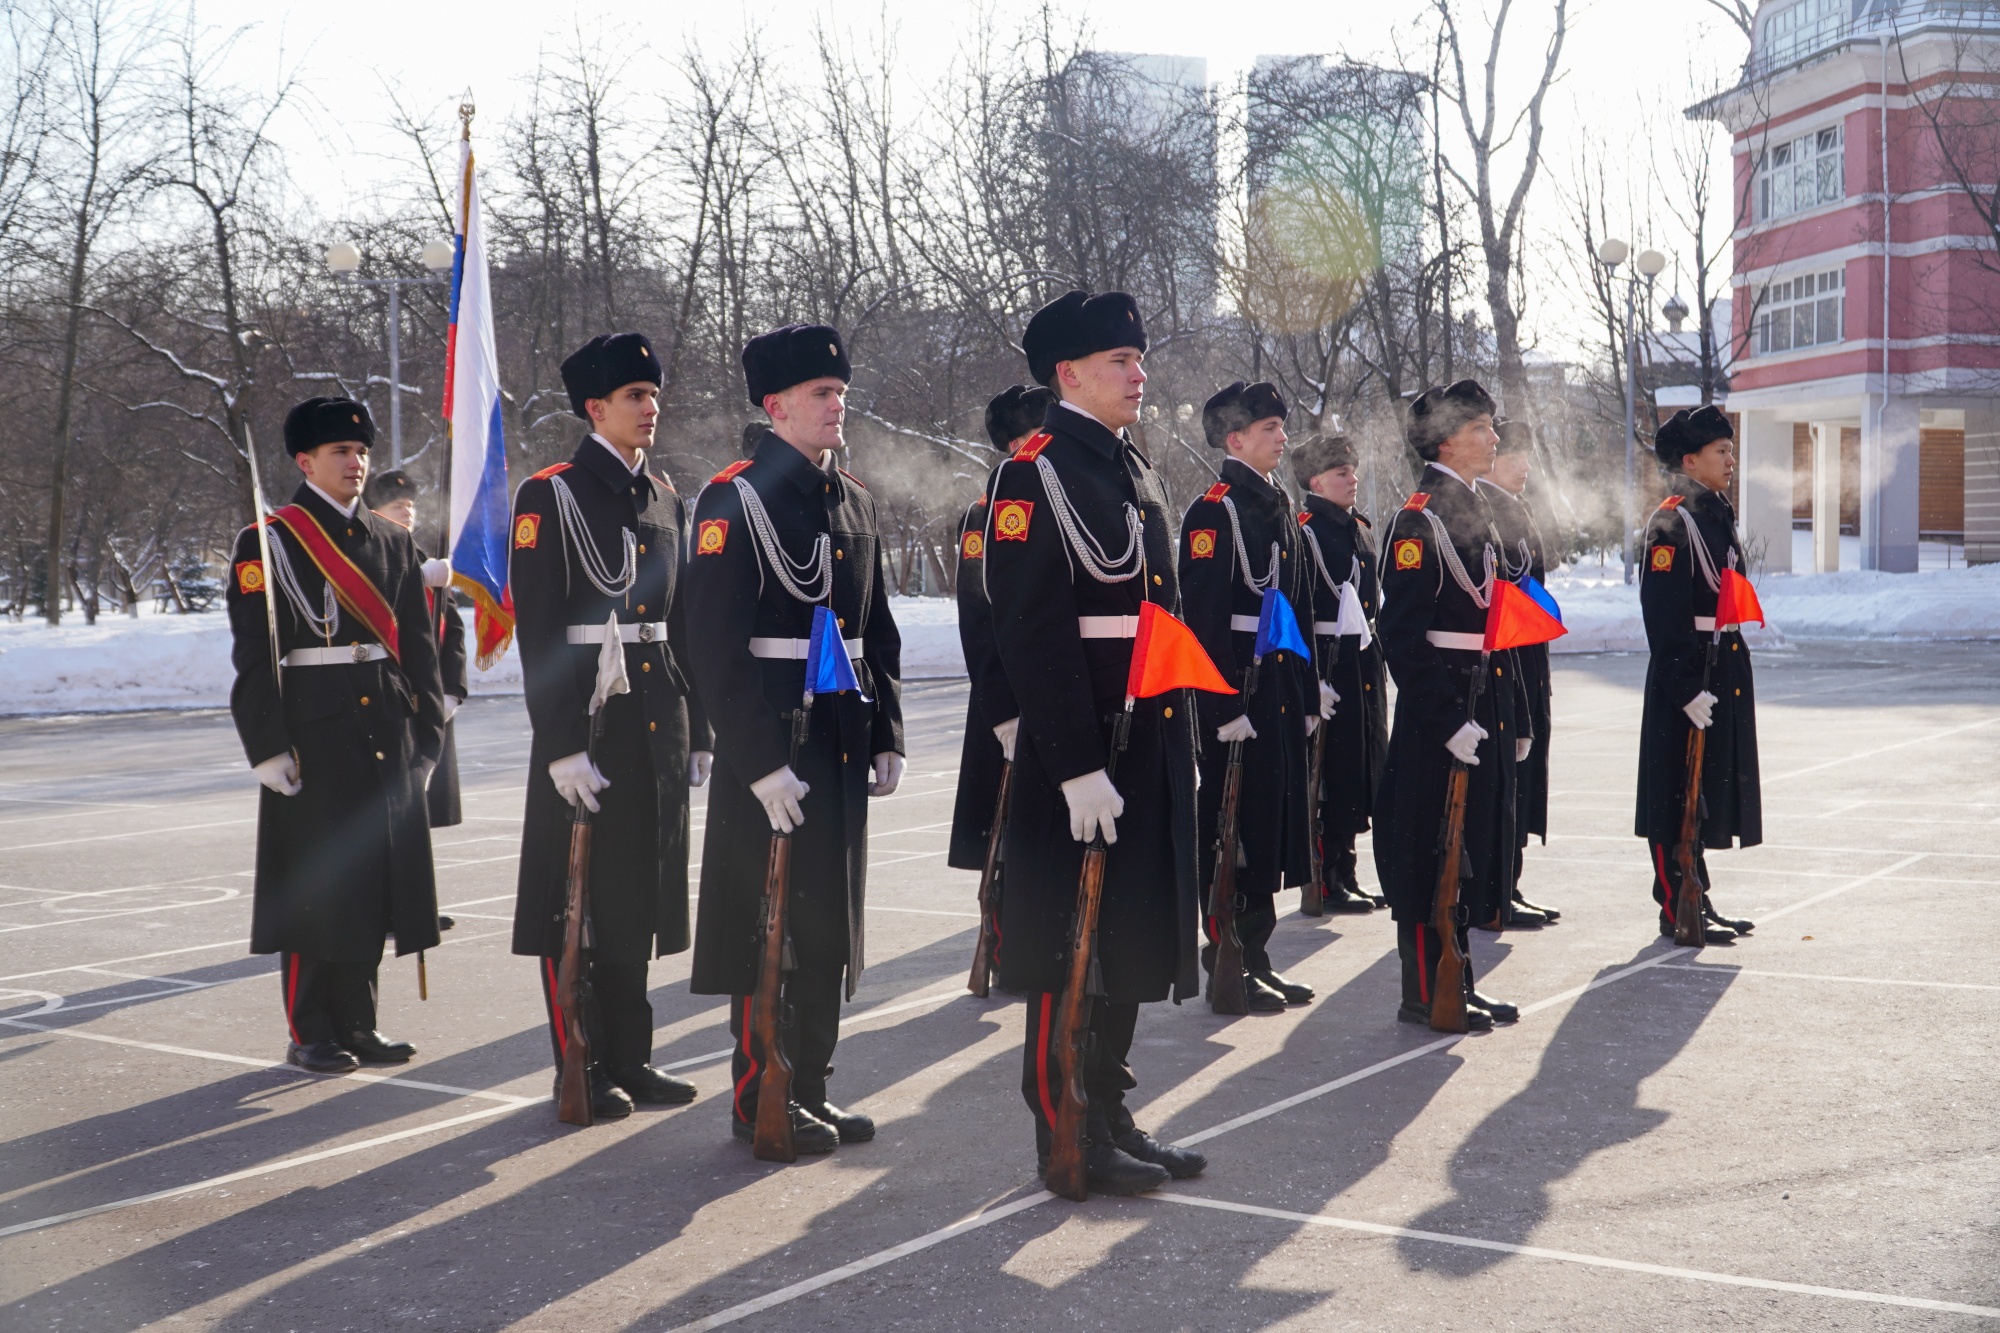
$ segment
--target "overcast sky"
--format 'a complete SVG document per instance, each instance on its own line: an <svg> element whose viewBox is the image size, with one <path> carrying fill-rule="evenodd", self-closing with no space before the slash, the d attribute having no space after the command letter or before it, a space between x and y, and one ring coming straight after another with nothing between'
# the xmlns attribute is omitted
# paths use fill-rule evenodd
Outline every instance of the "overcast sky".
<svg viewBox="0 0 2000 1333"><path fill-rule="evenodd" d="M768 47L781 51L801 41L817 15L872 33L888 23L903 67L920 78L959 50L974 22L972 6L934 0L885 0L878 6L817 0L714 0L689 6L485 1L346 0L339 6L248 0L201 0L200 21L226 30L249 25L231 74L245 83L268 81L281 53L304 64L315 108L283 127L299 182L322 212L341 213L343 193L372 194L400 169L380 128L390 118L383 83L399 85L416 105L433 105L472 87L488 134L518 106L542 47L562 45L573 30L671 53L690 38L720 50L756 23ZM1617 147L1614 163L1643 202L1651 148L1674 131L1691 88L1713 86L1743 60L1743 38L1703 0L1574 0L1563 82L1551 98L1544 178L1530 204L1530 247L1537 252L1530 326L1547 350L1560 353L1575 346L1578 310L1564 305L1555 249L1568 244L1569 221L1560 198L1585 133ZM1114 0L1109 4L1057 6L1063 14L1084 15L1100 49L1204 57L1210 81L1227 82L1260 54L1337 53L1390 61L1399 41L1423 60L1424 0L1282 2L1275 0ZM1500 76L1502 106L1517 108L1539 69L1552 0L1516 0ZM1460 8L1479 42L1494 0L1460 0ZM1003 0L993 8L1005 25L1037 8L1023 0ZM1726 143L1718 132L1712 145L1719 164L1726 162ZM1671 251L1663 222L1654 242ZM1726 240L1726 220L1711 231Z"/></svg>

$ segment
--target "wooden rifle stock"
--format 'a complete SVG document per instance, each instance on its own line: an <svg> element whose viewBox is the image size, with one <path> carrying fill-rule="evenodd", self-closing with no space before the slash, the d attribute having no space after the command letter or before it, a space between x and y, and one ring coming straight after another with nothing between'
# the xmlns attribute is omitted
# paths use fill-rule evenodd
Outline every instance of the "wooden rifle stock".
<svg viewBox="0 0 2000 1333"><path fill-rule="evenodd" d="M1240 838L1239 810L1241 793L1243 741L1230 743L1220 810L1208 907L1216 951L1210 981L1211 1011L1228 1016L1243 1016L1249 1012L1242 946L1237 927L1236 863Z"/></svg>
<svg viewBox="0 0 2000 1333"><path fill-rule="evenodd" d="M587 1128L594 1123L589 1075L591 1055L585 1019L587 922L589 908L588 887L592 832L589 809L580 799L573 808L566 882L564 940L558 970L555 998L562 1045L558 1102L558 1121Z"/></svg>
<svg viewBox="0 0 2000 1333"><path fill-rule="evenodd" d="M967 985L970 993L981 999L989 997L991 975L995 965L999 904L996 877L1000 865L1002 844L1011 787L1013 765L1009 759L1003 762L996 800L995 810L979 886L978 896L980 921L974 959Z"/></svg>
<svg viewBox="0 0 2000 1333"><path fill-rule="evenodd" d="M1705 761L1706 729L1691 726L1686 753L1686 781L1676 860L1679 877L1673 912L1676 945L1700 948L1705 942L1703 889L1697 871L1695 853L1699 836L1700 810ZM1701 692L1707 692L1719 641L1719 629L1712 633L1704 664Z"/></svg>
<svg viewBox="0 0 2000 1333"><path fill-rule="evenodd" d="M1046 1185L1052 1193L1081 1203L1089 1197L1084 1142L1089 1103L1084 1081L1094 992L1101 990L1094 949L1108 848L1101 829L1087 845L1082 865L1064 990L1058 1012L1057 1039L1062 1091L1054 1124ZM1113 742L1104 772L1114 780L1119 757L1129 740L1132 700L1129 696L1113 728Z"/></svg>
<svg viewBox="0 0 2000 1333"><path fill-rule="evenodd" d="M1464 828L1469 787L1469 766L1453 757L1447 781L1446 798L1438 844L1438 873L1433 896L1433 928L1439 939L1439 955L1431 990L1430 1027L1437 1031L1463 1033L1469 1030L1466 1012L1465 980L1467 960L1459 941L1458 928L1466 912L1460 898L1464 857ZM1484 686L1490 654L1483 650L1467 691L1467 722L1475 721L1478 701Z"/></svg>
<svg viewBox="0 0 2000 1333"><path fill-rule="evenodd" d="M1310 877L1301 894L1301 914L1310 917L1324 917L1326 895L1322 796L1326 748L1330 721L1322 718L1314 730L1309 761L1307 795L1307 824L1310 843ZM1338 641L1336 637L1328 667L1338 660ZM1308 701L1308 707L1317 710L1319 700L1315 698ZM1321 678L1316 670L1316 684Z"/></svg>
<svg viewBox="0 0 2000 1333"><path fill-rule="evenodd" d="M781 1012L783 975L788 959L788 910L791 834L773 831L768 855L758 979L751 1006L752 1040L763 1066L759 1082L758 1104L753 1141L753 1155L756 1159L790 1163L798 1158L790 1109L794 1070L783 1048ZM805 703L793 716L788 765L795 767L808 721L811 696L807 694Z"/></svg>

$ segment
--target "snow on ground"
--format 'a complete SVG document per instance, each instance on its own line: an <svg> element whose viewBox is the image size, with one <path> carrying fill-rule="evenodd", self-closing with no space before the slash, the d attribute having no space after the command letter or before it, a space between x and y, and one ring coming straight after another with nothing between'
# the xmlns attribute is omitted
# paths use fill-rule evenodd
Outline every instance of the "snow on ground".
<svg viewBox="0 0 2000 1333"><path fill-rule="evenodd" d="M196 615L142 613L137 619L108 614L89 626L76 616L53 630L39 621L12 623L0 618L0 715L119 711L226 706L233 677L228 617L219 609ZM904 641L904 676L909 679L961 676L965 672L956 629L955 604L948 598L891 598ZM511 649L489 672L472 671L471 684L474 695L520 694L522 686L518 654Z"/></svg>

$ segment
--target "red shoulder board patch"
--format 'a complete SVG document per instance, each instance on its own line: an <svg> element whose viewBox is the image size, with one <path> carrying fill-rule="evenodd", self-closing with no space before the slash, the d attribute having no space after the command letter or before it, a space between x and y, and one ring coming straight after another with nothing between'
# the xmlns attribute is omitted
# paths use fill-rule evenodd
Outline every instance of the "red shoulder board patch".
<svg viewBox="0 0 2000 1333"><path fill-rule="evenodd" d="M677 490L669 477L663 473L655 473L652 479L665 488L668 492L677 494Z"/></svg>
<svg viewBox="0 0 2000 1333"><path fill-rule="evenodd" d="M750 467L754 460L748 459L742 459L730 464L715 475L711 480L710 484L720 484L728 482Z"/></svg>
<svg viewBox="0 0 2000 1333"><path fill-rule="evenodd" d="M1407 500L1403 508L1410 511L1421 511L1426 507L1430 496L1423 492L1415 492Z"/></svg>
<svg viewBox="0 0 2000 1333"><path fill-rule="evenodd" d="M973 503L975 507L988 504L988 496L983 493L977 497Z"/></svg>
<svg viewBox="0 0 2000 1333"><path fill-rule="evenodd" d="M549 478L569 469L574 465L568 462L560 462L535 473L531 476L530 480L540 480Z"/></svg>
<svg viewBox="0 0 2000 1333"><path fill-rule="evenodd" d="M1027 541L1034 503L1026 500L1004 500L995 505L992 523L995 540Z"/></svg>
<svg viewBox="0 0 2000 1333"><path fill-rule="evenodd" d="M1662 502L1660 508L1668 510L1675 509L1683 503L1684 497L1680 495L1676 494L1667 496Z"/></svg>
<svg viewBox="0 0 2000 1333"><path fill-rule="evenodd" d="M1353 517L1363 526L1372 530L1372 522L1357 511L1351 511Z"/></svg>
<svg viewBox="0 0 2000 1333"><path fill-rule="evenodd" d="M1230 489L1229 485L1218 481L1202 495L1201 500L1212 502L1218 502L1226 496Z"/></svg>
<svg viewBox="0 0 2000 1333"><path fill-rule="evenodd" d="M1309 526L1311 517L1310 512L1300 512L1298 515L1298 522L1301 527Z"/></svg>
<svg viewBox="0 0 2000 1333"><path fill-rule="evenodd" d="M867 488L864 482L852 473L843 468L837 468L837 470L855 484L865 490Z"/></svg>
<svg viewBox="0 0 2000 1333"><path fill-rule="evenodd" d="M1037 459L1046 447L1053 442L1053 435L1045 431L1036 431L1012 457L1017 460L1031 462Z"/></svg>

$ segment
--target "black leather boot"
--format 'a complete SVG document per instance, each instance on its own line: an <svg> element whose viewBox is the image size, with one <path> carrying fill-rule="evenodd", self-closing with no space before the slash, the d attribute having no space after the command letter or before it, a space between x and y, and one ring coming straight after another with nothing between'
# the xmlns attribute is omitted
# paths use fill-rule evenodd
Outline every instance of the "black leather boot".
<svg viewBox="0 0 2000 1333"><path fill-rule="evenodd" d="M332 1041L322 1041L304 1045L289 1042L286 1054L286 1063L315 1073L332 1074L344 1074L356 1070L360 1063L356 1056L340 1044Z"/></svg>
<svg viewBox="0 0 2000 1333"><path fill-rule="evenodd" d="M408 1062L418 1052L412 1043L390 1040L375 1031L352 1033L339 1044L365 1064L400 1064Z"/></svg>
<svg viewBox="0 0 2000 1333"><path fill-rule="evenodd" d="M1312 987L1286 979L1272 970L1267 969L1249 973L1249 978L1276 992L1290 1005L1303 1005L1311 1002L1317 994Z"/></svg>
<svg viewBox="0 0 2000 1333"><path fill-rule="evenodd" d="M805 1106L806 1110L817 1119L835 1128L840 1143L845 1144L871 1141L875 1137L876 1128L872 1118L862 1113L846 1111L825 1102Z"/></svg>
<svg viewBox="0 0 2000 1333"><path fill-rule="evenodd" d="M1119 1196L1131 1196L1158 1189L1173 1178L1166 1167L1134 1157L1111 1142L1093 1142L1086 1144L1085 1155L1088 1188L1091 1192Z"/></svg>
<svg viewBox="0 0 2000 1333"><path fill-rule="evenodd" d="M698 1092L692 1081L668 1074L650 1065L643 1064L611 1073L611 1080L628 1094L635 1102L660 1105L681 1105L693 1102Z"/></svg>
<svg viewBox="0 0 2000 1333"><path fill-rule="evenodd" d="M1738 935L1749 935L1754 929L1754 923L1746 919L1734 919L1722 917L1716 911L1708 894L1703 894L1703 907L1704 917L1707 922L1729 929Z"/></svg>
<svg viewBox="0 0 2000 1333"><path fill-rule="evenodd" d="M837 1130L795 1103L790 1106L795 1149L800 1156L830 1153L839 1145L840 1139ZM745 1143L755 1143L755 1122L732 1115L732 1136Z"/></svg>

